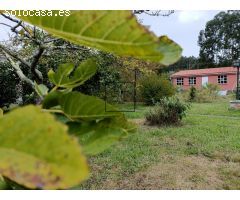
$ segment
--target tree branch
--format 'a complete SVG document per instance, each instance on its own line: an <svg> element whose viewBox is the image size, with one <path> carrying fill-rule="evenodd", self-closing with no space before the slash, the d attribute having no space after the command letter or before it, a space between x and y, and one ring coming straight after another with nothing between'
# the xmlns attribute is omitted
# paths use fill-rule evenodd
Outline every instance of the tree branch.
<svg viewBox="0 0 240 200"><path fill-rule="evenodd" d="M13 27L5 23L0 23L0 25L3 25L8 27L11 28Z"/></svg>
<svg viewBox="0 0 240 200"><path fill-rule="evenodd" d="M1 43L0 45L0 49L1 49L9 55L11 56L23 64L29 67L30 69L31 65L29 63L21 58L15 53L11 51L3 45Z"/></svg>
<svg viewBox="0 0 240 200"><path fill-rule="evenodd" d="M38 63L41 57L45 50L46 49L42 46L39 46L39 48L37 52L33 57L33 60L30 67L31 69L31 71L33 74L38 80L38 81L42 81L43 80L43 76L41 72L40 71L36 69Z"/></svg>
<svg viewBox="0 0 240 200"><path fill-rule="evenodd" d="M35 34L33 35L35 36L32 36L28 29L25 26L22 21L15 19L9 16L2 13L1 14L2 16L11 21L15 23L16 23L16 25L12 27L12 26L9 25L8 27L10 27L10 30L14 33L18 35L23 36L33 41L35 44L39 45L42 43L36 39ZM17 30L17 28L18 28L21 27L24 31L23 33Z"/></svg>
<svg viewBox="0 0 240 200"><path fill-rule="evenodd" d="M11 51L7 48L4 45L0 44L0 49L18 61L23 64L30 68L33 74L36 78L38 82L41 82L43 80L43 76L41 72L37 69L36 68L38 62L44 51L44 47L42 50L42 47L39 49L37 53L33 56L33 60L31 64L25 60L21 58L15 53Z"/></svg>
<svg viewBox="0 0 240 200"><path fill-rule="evenodd" d="M11 17L3 13L1 13L2 16L7 19L11 20L12 22L19 23L19 20L15 19L14 19Z"/></svg>
<svg viewBox="0 0 240 200"><path fill-rule="evenodd" d="M20 79L21 81L25 82L30 85L33 89L35 88L34 83L32 80L27 77L26 76L21 69L19 65L19 62L14 62L10 55L6 52L3 49L4 54L7 59L11 64L13 68L14 68L16 73Z"/></svg>

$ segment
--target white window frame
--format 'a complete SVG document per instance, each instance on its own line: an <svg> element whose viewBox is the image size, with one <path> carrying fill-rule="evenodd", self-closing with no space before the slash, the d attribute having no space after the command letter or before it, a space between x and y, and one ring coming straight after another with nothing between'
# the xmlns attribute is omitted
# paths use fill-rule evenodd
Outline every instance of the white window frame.
<svg viewBox="0 0 240 200"><path fill-rule="evenodd" d="M228 80L227 79L227 75L219 75L218 78L218 84L227 84Z"/></svg>
<svg viewBox="0 0 240 200"><path fill-rule="evenodd" d="M196 77L189 77L188 82L189 80L189 85L196 85Z"/></svg>
<svg viewBox="0 0 240 200"><path fill-rule="evenodd" d="M176 80L176 84L179 85L184 85L184 78L177 78Z"/></svg>

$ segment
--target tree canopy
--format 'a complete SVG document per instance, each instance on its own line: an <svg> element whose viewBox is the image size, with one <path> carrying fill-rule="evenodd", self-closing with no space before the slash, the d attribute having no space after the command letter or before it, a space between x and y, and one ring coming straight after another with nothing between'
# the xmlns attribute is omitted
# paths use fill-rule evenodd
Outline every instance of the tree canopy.
<svg viewBox="0 0 240 200"><path fill-rule="evenodd" d="M205 67L212 66L212 65L219 66L227 66L231 65L233 61L239 58L240 54L240 11L229 11L225 12L221 12L216 15L213 20L208 21L206 25L205 29L200 31L199 36L198 43L200 47L200 51L199 56L200 57L199 62L204 63Z"/></svg>

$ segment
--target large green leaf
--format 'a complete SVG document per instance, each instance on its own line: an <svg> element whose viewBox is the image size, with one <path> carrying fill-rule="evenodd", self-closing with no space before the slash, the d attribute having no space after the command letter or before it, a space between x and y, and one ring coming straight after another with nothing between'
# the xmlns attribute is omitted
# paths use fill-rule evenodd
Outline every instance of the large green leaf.
<svg viewBox="0 0 240 200"><path fill-rule="evenodd" d="M62 94L59 99L59 104L61 108L66 115L73 120L82 121L101 120L99 119L110 118L115 116L124 115L120 112L114 107L106 103L102 100L96 97L92 96L85 95L79 92L70 92L66 94ZM112 112L107 112L105 108L106 108L106 105L111 111Z"/></svg>
<svg viewBox="0 0 240 200"><path fill-rule="evenodd" d="M49 80L54 84L59 87L66 88L73 88L81 85L92 76L96 73L97 68L96 66L96 62L92 59L86 59L88 60L82 62L73 73L73 76L69 77L72 72L74 69L74 65L72 64L63 64L59 66L56 72L55 72L52 70L51 69L48 73Z"/></svg>
<svg viewBox="0 0 240 200"><path fill-rule="evenodd" d="M94 155L100 153L124 137L128 135L129 132L133 132L136 128L134 124L130 124L126 119L121 116L115 118L105 119L99 122L91 121L93 122L76 123L78 122L69 122L66 124L70 127L69 132L74 135L79 136L78 137L83 148L84 153L88 155Z"/></svg>
<svg viewBox="0 0 240 200"><path fill-rule="evenodd" d="M14 110L0 119L0 174L16 182L29 188L56 189L67 188L71 187L86 179L88 173L88 169L85 158L82 154L77 140L67 134L67 127L59 122L58 123L51 114L42 112L40 108L31 105Z"/></svg>
<svg viewBox="0 0 240 200"><path fill-rule="evenodd" d="M131 11L87 11L71 11L71 16L59 16L57 11L53 11L53 16L17 16L23 20L39 27L54 35L78 44L96 48L102 50L119 54L125 56L133 56L139 58L160 62L164 65L168 65L177 61L181 56L182 48L166 36L158 37L138 23ZM165 27L159 27L163 29Z"/></svg>
<svg viewBox="0 0 240 200"><path fill-rule="evenodd" d="M70 123L69 126L75 126L74 128L76 132L75 133L72 129L71 132L78 136L80 140L80 144L83 146L83 150L85 154L90 155L95 155L103 151L108 148L117 141L118 141L123 137L127 135L127 133L125 130L118 127L100 127L102 126L95 122L91 122L93 123L83 123L79 124L75 123Z"/></svg>

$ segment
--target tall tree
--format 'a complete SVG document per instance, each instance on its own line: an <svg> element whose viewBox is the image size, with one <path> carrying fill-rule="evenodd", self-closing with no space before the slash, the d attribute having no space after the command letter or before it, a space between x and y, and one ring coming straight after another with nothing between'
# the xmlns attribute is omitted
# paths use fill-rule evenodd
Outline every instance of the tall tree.
<svg viewBox="0 0 240 200"><path fill-rule="evenodd" d="M240 57L240 11L228 11L226 12L221 12L216 15L213 20L208 21L206 25L205 30L201 30L199 34L199 38L198 43L200 47L200 51L199 55L200 59L199 61L206 67L213 66L228 66L232 64L232 62Z"/></svg>
<svg viewBox="0 0 240 200"><path fill-rule="evenodd" d="M166 68L159 68L158 72L161 73L171 72L175 72L181 70L197 69L199 68L201 64L199 63L199 59L193 56L188 57L184 56L182 56L179 60L179 61L171 65Z"/></svg>

